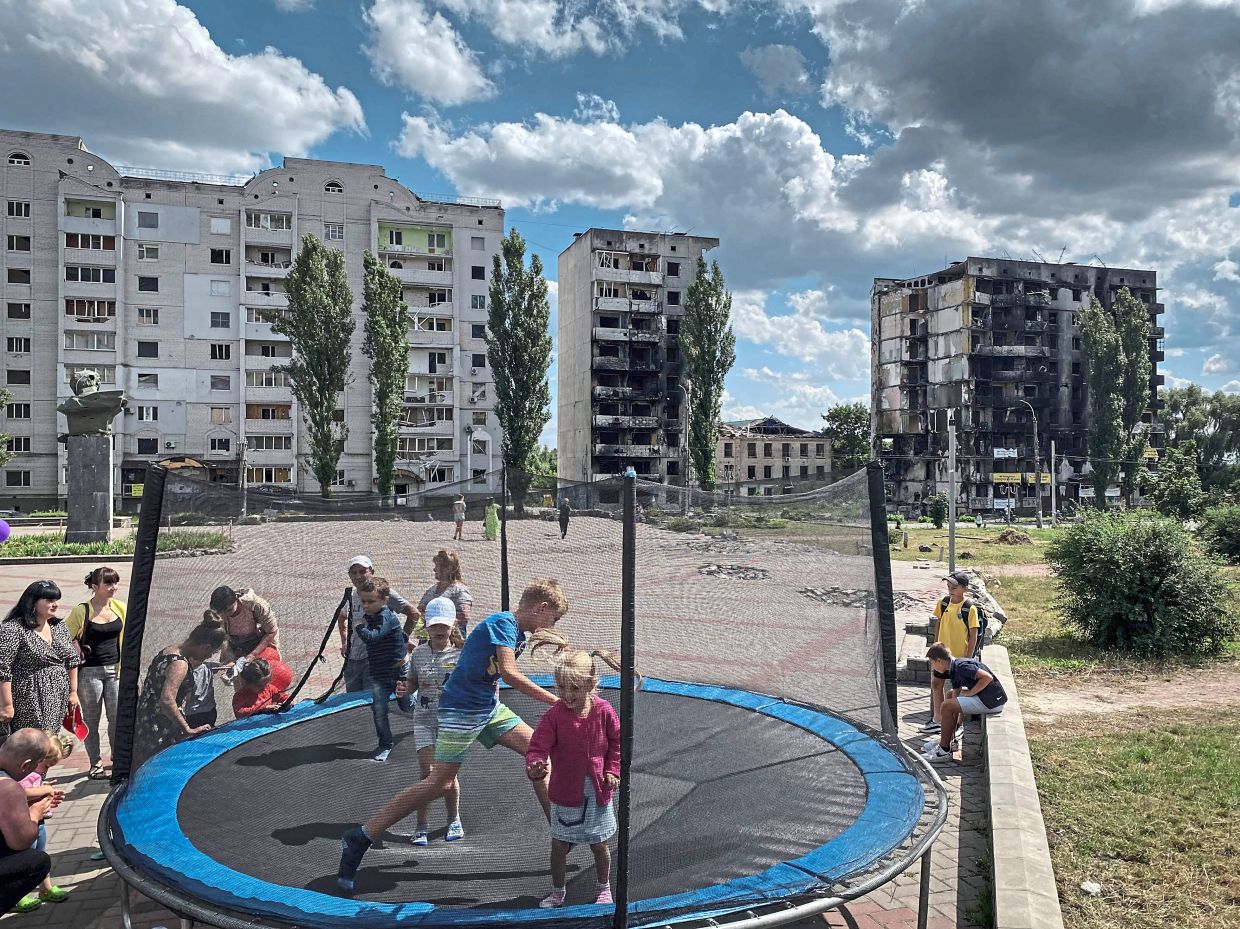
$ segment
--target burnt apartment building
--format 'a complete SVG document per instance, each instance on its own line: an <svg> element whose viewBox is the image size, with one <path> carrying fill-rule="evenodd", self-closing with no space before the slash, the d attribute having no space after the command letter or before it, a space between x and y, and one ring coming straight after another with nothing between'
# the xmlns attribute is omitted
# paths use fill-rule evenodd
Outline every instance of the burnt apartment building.
<svg viewBox="0 0 1240 929"><path fill-rule="evenodd" d="M684 431L685 389L682 384L679 332L687 292L696 275L698 258L720 242L717 238L593 228L579 235L559 257L557 452L560 479L586 482L618 475L631 465L642 479L672 484L682 484L686 470Z"/></svg>
<svg viewBox="0 0 1240 929"><path fill-rule="evenodd" d="M1108 308L1123 287L1148 306L1151 324L1150 355L1154 364L1146 422L1150 424L1151 459L1163 442L1163 427L1157 423L1157 389L1165 380L1156 367L1163 358L1163 328L1156 323L1161 312L1155 271L971 257L936 273L908 280L875 278L871 301L873 441L886 467L889 505L902 512L918 512L928 496L948 490L948 413L954 410L957 423L958 505L965 511L979 513L996 510L1034 511L1041 489L1044 509L1049 512L1052 479L1061 502L1087 500L1094 495L1085 461L1089 421L1078 318L1094 296ZM1057 457L1053 469L1050 457L1053 440ZM1035 478L1041 461L1042 484Z"/></svg>

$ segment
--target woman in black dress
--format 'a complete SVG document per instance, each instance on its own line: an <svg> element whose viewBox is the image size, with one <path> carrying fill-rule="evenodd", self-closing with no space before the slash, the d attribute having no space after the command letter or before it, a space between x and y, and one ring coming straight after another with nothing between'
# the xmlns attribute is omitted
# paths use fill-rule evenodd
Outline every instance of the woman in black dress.
<svg viewBox="0 0 1240 929"><path fill-rule="evenodd" d="M150 664L137 707L137 730L135 734L135 762L140 763L166 746L211 729L211 725L192 726L187 720L184 711L185 702L194 690L194 670L220 651L227 637L222 622L209 610L207 616L180 645L167 647L157 654Z"/></svg>
<svg viewBox="0 0 1240 929"><path fill-rule="evenodd" d="M55 733L61 728L69 708L78 706L77 671L80 660L69 633L57 613L61 590L52 580L41 580L30 584L0 626L0 725L11 731L32 727Z"/></svg>

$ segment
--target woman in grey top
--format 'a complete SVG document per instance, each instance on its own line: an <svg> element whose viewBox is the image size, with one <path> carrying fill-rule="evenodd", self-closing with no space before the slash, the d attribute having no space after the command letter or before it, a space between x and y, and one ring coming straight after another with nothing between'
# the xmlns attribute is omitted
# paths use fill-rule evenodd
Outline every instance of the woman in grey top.
<svg viewBox="0 0 1240 929"><path fill-rule="evenodd" d="M438 597L445 597L453 601L456 607L457 628L463 640L467 635L473 598L468 588L464 583L459 558L456 553L441 549L433 558L433 566L436 583L429 587L420 601L419 609L423 614L430 601Z"/></svg>

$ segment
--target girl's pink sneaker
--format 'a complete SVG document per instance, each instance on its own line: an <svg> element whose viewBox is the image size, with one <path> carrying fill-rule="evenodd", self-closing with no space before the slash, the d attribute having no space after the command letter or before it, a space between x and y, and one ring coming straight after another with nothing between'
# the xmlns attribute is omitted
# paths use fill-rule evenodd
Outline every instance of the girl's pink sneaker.
<svg viewBox="0 0 1240 929"><path fill-rule="evenodd" d="M598 895L595 902L596 904L611 905L614 903L609 883L604 885L599 885Z"/></svg>
<svg viewBox="0 0 1240 929"><path fill-rule="evenodd" d="M566 898L566 888L553 888L552 892L539 903L539 908L557 908L563 906Z"/></svg>

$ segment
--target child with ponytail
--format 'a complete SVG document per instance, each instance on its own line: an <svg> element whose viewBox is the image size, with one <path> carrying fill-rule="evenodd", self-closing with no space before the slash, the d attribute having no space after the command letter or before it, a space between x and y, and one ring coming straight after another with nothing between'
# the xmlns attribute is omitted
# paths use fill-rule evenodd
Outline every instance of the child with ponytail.
<svg viewBox="0 0 1240 929"><path fill-rule="evenodd" d="M593 894L595 904L613 903L609 879L611 860L608 842L618 827L611 799L620 779L620 721L614 708L597 694L599 676L597 660L619 671L619 657L610 652L573 650L562 639L556 650L555 681L559 700L545 713L535 729L526 754L527 774L531 780L540 781L549 774L552 892L539 903L543 909L563 906L566 899L566 859L569 851L574 844L589 844L595 860L597 884ZM535 650L553 643L540 640L531 646Z"/></svg>

